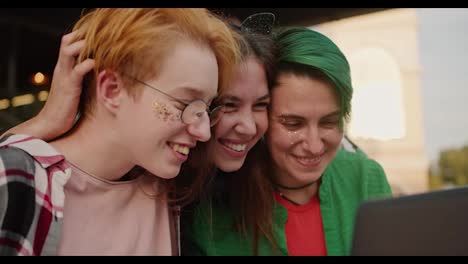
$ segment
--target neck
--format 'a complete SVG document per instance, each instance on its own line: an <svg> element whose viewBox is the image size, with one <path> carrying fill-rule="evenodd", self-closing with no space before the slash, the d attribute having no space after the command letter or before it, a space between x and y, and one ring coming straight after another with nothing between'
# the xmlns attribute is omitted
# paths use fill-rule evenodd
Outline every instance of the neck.
<svg viewBox="0 0 468 264"><path fill-rule="evenodd" d="M280 188L286 190L298 190L303 189L310 186L316 182L314 181L298 186L294 186L294 187L282 185L278 183L272 183L276 186L274 187Z"/></svg>
<svg viewBox="0 0 468 264"><path fill-rule="evenodd" d="M284 189L280 187L276 186L276 191L286 200L291 203L295 205L302 205L306 204L317 194L318 190L318 184L319 183L315 182L301 189Z"/></svg>
<svg viewBox="0 0 468 264"><path fill-rule="evenodd" d="M317 193L320 179L304 183L305 182L298 182L295 177L291 176L287 176L283 174L279 173L274 173L274 178L272 179L272 183L276 191L286 200L292 204L297 205L303 205L308 203Z"/></svg>
<svg viewBox="0 0 468 264"><path fill-rule="evenodd" d="M131 152L126 151L108 125L104 122L99 122L95 119L88 119L81 122L67 135L50 143L66 157L66 159L85 172L99 178L111 181L116 181L120 179L136 165L130 162L129 153ZM109 131L104 134L103 131Z"/></svg>

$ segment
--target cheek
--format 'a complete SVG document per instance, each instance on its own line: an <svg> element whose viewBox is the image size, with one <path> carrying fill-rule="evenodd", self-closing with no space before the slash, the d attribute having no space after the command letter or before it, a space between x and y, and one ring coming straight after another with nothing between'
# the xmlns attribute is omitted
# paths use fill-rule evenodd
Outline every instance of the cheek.
<svg viewBox="0 0 468 264"><path fill-rule="evenodd" d="M266 132L268 128L268 117L267 113L261 113L256 117L256 121L255 121L257 129L257 133L259 137L263 136Z"/></svg>
<svg viewBox="0 0 468 264"><path fill-rule="evenodd" d="M270 129L269 129L267 134L266 135L268 146L271 152L271 154L275 156L287 151L294 143L294 137L291 137L291 134L287 131L279 126L278 124L273 124L275 125L270 125Z"/></svg>
<svg viewBox="0 0 468 264"><path fill-rule="evenodd" d="M342 139L344 134L338 129L336 129L331 131L326 135L325 139L328 144L330 148L335 150L339 148L341 144Z"/></svg>
<svg viewBox="0 0 468 264"><path fill-rule="evenodd" d="M215 139L224 137L228 135L234 128L236 118L234 115L230 114L224 114L220 121L212 128L212 139Z"/></svg>
<svg viewBox="0 0 468 264"><path fill-rule="evenodd" d="M155 121L154 116L150 109L150 105L144 102L138 102L126 104L122 107L119 115L119 119L120 125L125 127L125 130L133 131L134 134L139 132L135 132L135 131L144 130L142 131L144 134L145 124L147 124ZM147 126L150 127L152 126Z"/></svg>
<svg viewBox="0 0 468 264"><path fill-rule="evenodd" d="M151 105L152 112L153 112L156 118L165 122L172 122L179 121L181 116L181 112L165 103L159 102L156 100L154 100Z"/></svg>
<svg viewBox="0 0 468 264"><path fill-rule="evenodd" d="M290 149L291 148L299 142L303 140L305 138L304 133L304 131L300 130L294 130L292 131L287 129L282 125L278 123L273 124L275 125L270 124L270 129L272 137L272 144L276 145L280 148L284 150Z"/></svg>
<svg viewBox="0 0 468 264"><path fill-rule="evenodd" d="M185 129L185 125L180 120L179 110L170 105L156 100L152 101L147 101L141 104L139 113L129 118L133 122L137 121L140 126L136 127L129 127L134 130L143 132L155 142L160 141L165 141L178 134Z"/></svg>

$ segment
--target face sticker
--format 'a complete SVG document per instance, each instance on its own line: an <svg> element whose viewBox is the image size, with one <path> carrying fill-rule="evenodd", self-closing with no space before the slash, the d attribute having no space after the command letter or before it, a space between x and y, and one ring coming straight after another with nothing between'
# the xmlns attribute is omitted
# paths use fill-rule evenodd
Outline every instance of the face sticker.
<svg viewBox="0 0 468 264"><path fill-rule="evenodd" d="M297 144L297 142L300 137L300 132L296 130L294 131L288 131L287 133L290 140L290 145L294 145L296 142Z"/></svg>
<svg viewBox="0 0 468 264"><path fill-rule="evenodd" d="M152 106L152 108L158 118L164 121L169 121L167 120L173 121L177 121L181 119L181 113L175 113L172 111L170 109L166 104L155 101L153 101Z"/></svg>

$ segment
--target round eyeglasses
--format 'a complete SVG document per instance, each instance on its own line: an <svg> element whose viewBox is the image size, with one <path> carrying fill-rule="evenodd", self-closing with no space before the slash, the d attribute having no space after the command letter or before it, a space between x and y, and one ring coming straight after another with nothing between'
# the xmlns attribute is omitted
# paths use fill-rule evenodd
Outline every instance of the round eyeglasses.
<svg viewBox="0 0 468 264"><path fill-rule="evenodd" d="M212 109L209 108L207 103L200 99L187 103L168 94L142 81L131 76L128 76L137 82L162 94L176 101L184 106L180 116L180 120L185 124L189 125L201 123L206 113L209 118L210 123L210 127L216 125L219 121L224 113L222 105L217 106Z"/></svg>

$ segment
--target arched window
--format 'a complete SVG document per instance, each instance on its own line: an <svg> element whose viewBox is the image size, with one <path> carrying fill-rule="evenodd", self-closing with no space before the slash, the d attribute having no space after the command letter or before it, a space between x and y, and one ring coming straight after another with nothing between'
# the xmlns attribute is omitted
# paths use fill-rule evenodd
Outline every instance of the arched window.
<svg viewBox="0 0 468 264"><path fill-rule="evenodd" d="M382 140L398 139L405 137L405 125L402 90L402 84L399 67L393 57L381 48L363 48L354 52L348 57L351 68L352 81L354 89L351 119L348 129L348 134L353 138L358 138Z"/></svg>

